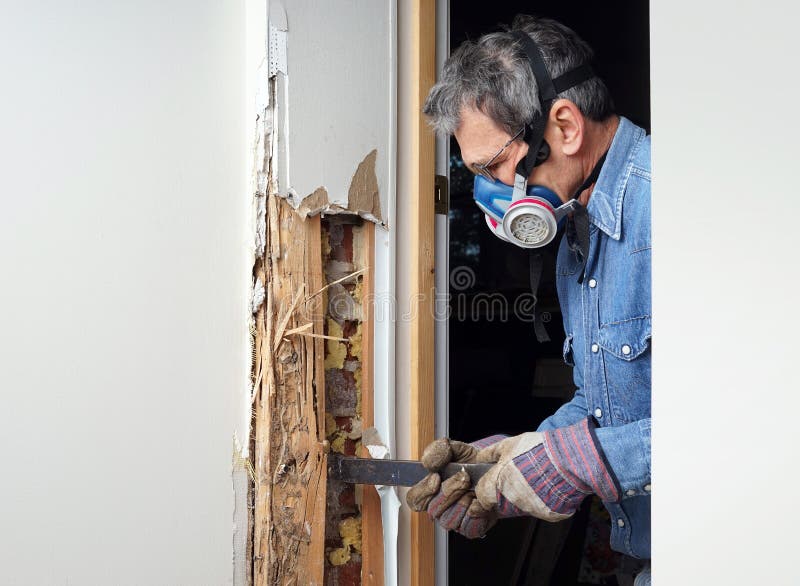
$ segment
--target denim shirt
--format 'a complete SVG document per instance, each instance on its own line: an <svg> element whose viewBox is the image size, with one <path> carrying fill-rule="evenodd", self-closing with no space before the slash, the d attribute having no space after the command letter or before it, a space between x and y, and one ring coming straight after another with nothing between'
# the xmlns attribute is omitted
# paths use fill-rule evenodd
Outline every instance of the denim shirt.
<svg viewBox="0 0 800 586"><path fill-rule="evenodd" d="M611 516L611 545L613 549L638 558L650 558L650 499L651 483L650 460L651 394L651 209L650 137L627 119L620 117L620 123L589 201L590 241L583 283L577 282L582 268L563 238L560 244L557 262L557 286L565 330L564 359L572 368L577 390L572 400L541 424L539 431L567 426L589 416L597 422L596 437L621 488L623 497L620 503L604 503Z"/></svg>

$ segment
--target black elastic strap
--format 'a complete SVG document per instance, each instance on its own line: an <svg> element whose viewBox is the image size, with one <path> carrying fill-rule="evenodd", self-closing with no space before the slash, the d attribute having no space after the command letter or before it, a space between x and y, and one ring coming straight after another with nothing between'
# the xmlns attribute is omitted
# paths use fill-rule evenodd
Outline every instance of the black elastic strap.
<svg viewBox="0 0 800 586"><path fill-rule="evenodd" d="M518 164L515 172L527 179L536 165L546 160L546 156L540 153L542 147L544 132L549 112L557 93L546 67L542 56L536 44L527 33L516 31L512 34L519 41L526 56L537 84L541 109L540 115L536 116L526 127L524 139L529 146L527 154Z"/></svg>
<svg viewBox="0 0 800 586"><path fill-rule="evenodd" d="M538 86L540 102L543 102L555 100L557 93L556 89L550 76L538 47L528 34L522 31L515 31L513 34L520 42L529 62Z"/></svg>
<svg viewBox="0 0 800 586"><path fill-rule="evenodd" d="M530 286L533 296L533 305L534 331L538 342L543 343L551 340L544 326L541 318L541 314L537 308L538 300L537 295L543 267L543 258L541 250L537 249L531 249L529 254Z"/></svg>
<svg viewBox="0 0 800 586"><path fill-rule="evenodd" d="M607 156L608 152L607 150L599 159L593 168L590 174L574 194L573 199L578 199L581 193L590 187L598 179Z"/></svg>
<svg viewBox="0 0 800 586"><path fill-rule="evenodd" d="M552 81L553 85L557 94L561 93L594 77L595 75L590 65L584 64L564 73Z"/></svg>
<svg viewBox="0 0 800 586"><path fill-rule="evenodd" d="M571 251L575 254L578 261L581 265L581 269L578 279L578 283L582 284L585 276L585 268L589 250L589 217L588 212L585 206L579 204L576 209L568 219L566 232L568 245ZM591 173L574 194L573 199L578 200L582 192L584 191L597 181L607 156L607 152L605 152L595 165Z"/></svg>
<svg viewBox="0 0 800 586"><path fill-rule="evenodd" d="M585 268L589 250L589 218L587 209L583 205L579 205L568 219L566 231L568 245L569 249L573 252L581 268L578 278L578 283L582 284L585 276Z"/></svg>

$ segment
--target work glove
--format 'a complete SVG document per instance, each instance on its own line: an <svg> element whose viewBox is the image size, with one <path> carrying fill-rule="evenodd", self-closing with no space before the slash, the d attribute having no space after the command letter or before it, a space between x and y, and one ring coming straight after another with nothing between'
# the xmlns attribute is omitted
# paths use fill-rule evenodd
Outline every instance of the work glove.
<svg viewBox="0 0 800 586"><path fill-rule="evenodd" d="M433 470L435 465L443 466L450 461L477 462L496 462L471 491L466 473L460 473L441 484L437 474L430 475L409 491L407 501L413 510L428 510L429 515L447 529L456 531L470 538L482 536L492 527L498 518L528 515L552 522L563 520L574 514L585 497L595 492L604 501L618 501L620 492L618 484L606 462L589 420L585 419L571 426L543 432L531 432L512 437L494 436L473 445L445 440L436 440L423 453L423 464ZM448 452L441 446L443 441L452 446Z"/></svg>
<svg viewBox="0 0 800 586"><path fill-rule="evenodd" d="M571 426L540 432L531 432L508 438L487 447L477 456L480 460L498 462L479 480L475 488L476 498L484 509L496 509L501 516L524 514L552 522L563 520L573 515L586 497L594 492L605 502L617 502L620 497L619 485L608 464L594 433L594 426L587 418Z"/></svg>
<svg viewBox="0 0 800 586"><path fill-rule="evenodd" d="M451 462L464 463L491 462L481 459L482 450L503 440L508 436L496 435L471 443L466 443L446 438L437 439L426 447L420 461L431 473L409 490L406 497L406 501L411 509L418 512L427 511L430 518L448 530L455 531L469 538L481 537L496 523L498 516L494 508L484 508L477 499L468 474L463 469L443 482L438 471Z"/></svg>

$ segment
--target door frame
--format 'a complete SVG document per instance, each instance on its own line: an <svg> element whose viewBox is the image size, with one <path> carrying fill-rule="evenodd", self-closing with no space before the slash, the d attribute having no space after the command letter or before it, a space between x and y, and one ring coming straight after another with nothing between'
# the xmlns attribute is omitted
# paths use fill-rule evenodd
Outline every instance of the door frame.
<svg viewBox="0 0 800 586"><path fill-rule="evenodd" d="M434 316L435 302L435 226L434 203L435 158L436 144L434 135L421 112L424 101L436 77L436 0L412 0L410 30L410 74L408 119L403 121L410 129L411 166L410 173L410 256L411 260L410 291L414 306L410 321L410 452L412 458L419 459L425 446L434 439L435 423L435 368L436 364ZM426 514L412 514L410 521L410 582L412 586L432 586L435 582L435 553L434 526Z"/></svg>

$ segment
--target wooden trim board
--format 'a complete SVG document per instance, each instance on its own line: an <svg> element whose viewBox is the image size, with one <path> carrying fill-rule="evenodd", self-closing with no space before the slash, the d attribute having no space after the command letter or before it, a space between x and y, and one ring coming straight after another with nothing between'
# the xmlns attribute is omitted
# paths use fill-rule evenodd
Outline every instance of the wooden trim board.
<svg viewBox="0 0 800 586"><path fill-rule="evenodd" d="M364 225L365 234L363 255L366 260L367 270L364 274L362 285L362 353L361 358L362 380L362 422L365 429L374 426L374 310L375 224L367 221ZM383 534L380 498L374 486L364 484L363 488L361 509L362 519L362 586L384 586L384 557Z"/></svg>
<svg viewBox="0 0 800 586"><path fill-rule="evenodd" d="M410 103L411 119L405 122L411 125L411 185L412 189L411 238L409 244L412 248L411 284L412 306L410 371L411 375L410 401L411 441L411 457L418 459L426 445L434 439L434 373L435 363L434 340L434 265L435 243L434 235L435 217L434 211L435 137L421 112L427 94L434 82L436 73L435 50L436 29L435 25L436 9L435 0L413 0L411 30L411 90ZM410 522L411 558L410 580L412 586L433 586L435 579L434 526L427 516L422 514L412 514Z"/></svg>

